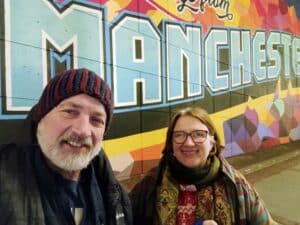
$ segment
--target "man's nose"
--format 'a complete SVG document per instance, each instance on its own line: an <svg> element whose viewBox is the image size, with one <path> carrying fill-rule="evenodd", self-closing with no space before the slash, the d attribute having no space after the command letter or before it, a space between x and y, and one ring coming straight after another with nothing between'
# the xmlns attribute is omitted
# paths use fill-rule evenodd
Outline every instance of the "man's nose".
<svg viewBox="0 0 300 225"><path fill-rule="evenodd" d="M74 122L73 120L72 128L74 132L75 132L82 137L87 137L91 136L92 131L89 117L85 116L81 115L83 116L79 116Z"/></svg>

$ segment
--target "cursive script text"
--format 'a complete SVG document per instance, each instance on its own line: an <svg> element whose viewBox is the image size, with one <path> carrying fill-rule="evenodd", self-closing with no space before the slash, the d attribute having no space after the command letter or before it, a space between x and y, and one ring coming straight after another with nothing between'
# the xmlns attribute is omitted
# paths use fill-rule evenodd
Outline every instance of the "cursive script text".
<svg viewBox="0 0 300 225"><path fill-rule="evenodd" d="M229 0L180 0L179 4L177 4L177 9L180 13L181 12L185 9L187 9L192 12L195 13L204 13L206 5L207 5L212 8L219 9L220 9L224 12L221 14L215 14L217 15L219 19L225 19L232 20L233 18L233 14L229 11L230 5L230 4Z"/></svg>

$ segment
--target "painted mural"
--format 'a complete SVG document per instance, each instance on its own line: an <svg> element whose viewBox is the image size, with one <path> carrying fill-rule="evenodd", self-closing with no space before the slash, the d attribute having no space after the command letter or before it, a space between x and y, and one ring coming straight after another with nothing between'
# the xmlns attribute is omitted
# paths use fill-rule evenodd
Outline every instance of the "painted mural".
<svg viewBox="0 0 300 225"><path fill-rule="evenodd" d="M210 113L224 144L226 157L257 151L299 140L300 134L300 2L296 0L25 0L2 0L0 7L0 143L8 142L21 127L23 121L31 107L36 103L45 85L54 74L66 68L88 67L103 77L112 88L115 102L114 119L103 146L119 178L123 179L143 173L156 164L161 155L168 121L176 109L193 105L203 107Z"/></svg>

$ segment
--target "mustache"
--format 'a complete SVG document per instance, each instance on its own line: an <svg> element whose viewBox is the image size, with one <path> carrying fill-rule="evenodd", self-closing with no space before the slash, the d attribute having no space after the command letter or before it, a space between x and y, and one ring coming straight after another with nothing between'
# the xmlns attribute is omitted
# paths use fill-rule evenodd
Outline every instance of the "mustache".
<svg viewBox="0 0 300 225"><path fill-rule="evenodd" d="M92 147L92 138L90 137L83 137L73 132L72 133L66 134L65 134L60 138L60 142L68 142L75 143L79 145L81 145L88 148Z"/></svg>

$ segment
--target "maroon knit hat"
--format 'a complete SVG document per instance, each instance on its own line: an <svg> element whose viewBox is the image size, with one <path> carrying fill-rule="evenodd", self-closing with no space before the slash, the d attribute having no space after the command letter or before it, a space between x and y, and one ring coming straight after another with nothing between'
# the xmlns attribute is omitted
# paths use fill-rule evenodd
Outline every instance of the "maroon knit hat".
<svg viewBox="0 0 300 225"><path fill-rule="evenodd" d="M49 81L42 94L38 103L34 107L32 112L32 116L33 120L37 123L50 111L62 101L67 98L80 94L86 94L99 100L103 105L107 115L105 132L107 130L112 118L112 114L114 106L112 97L110 89L103 79L92 71L83 68L81 69L73 69L62 72L56 75Z"/></svg>

